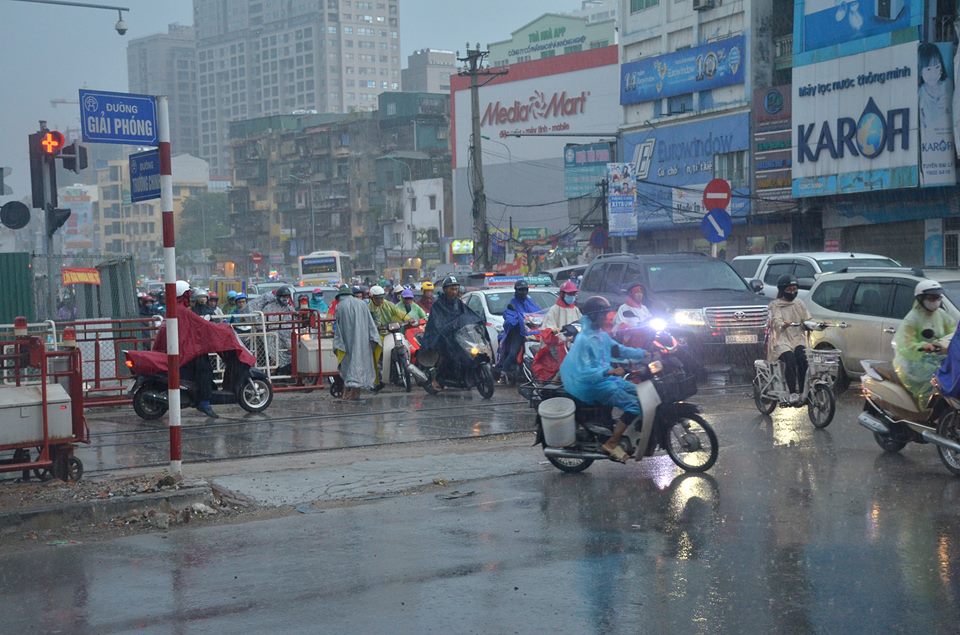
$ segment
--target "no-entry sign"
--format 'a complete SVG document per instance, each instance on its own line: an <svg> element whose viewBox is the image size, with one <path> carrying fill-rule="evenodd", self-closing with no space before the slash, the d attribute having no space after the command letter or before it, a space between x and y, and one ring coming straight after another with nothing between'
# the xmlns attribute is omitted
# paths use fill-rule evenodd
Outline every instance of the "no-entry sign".
<svg viewBox="0 0 960 635"><path fill-rule="evenodd" d="M704 209L710 210L719 209L726 210L731 201L732 192L730 184L726 179L715 178L710 181L704 189L703 200Z"/></svg>

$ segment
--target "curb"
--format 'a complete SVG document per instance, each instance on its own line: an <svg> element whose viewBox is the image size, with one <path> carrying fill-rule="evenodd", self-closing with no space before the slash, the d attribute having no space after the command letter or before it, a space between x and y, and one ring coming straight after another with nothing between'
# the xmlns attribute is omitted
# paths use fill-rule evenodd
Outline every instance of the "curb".
<svg viewBox="0 0 960 635"><path fill-rule="evenodd" d="M170 512L198 503L209 501L213 494L211 487L205 483L187 485L175 490L138 494L131 496L106 499L98 499L69 504L19 510L0 513L0 534L12 533L16 531L57 529L73 523L95 523L107 521L113 518L140 510L159 509Z"/></svg>

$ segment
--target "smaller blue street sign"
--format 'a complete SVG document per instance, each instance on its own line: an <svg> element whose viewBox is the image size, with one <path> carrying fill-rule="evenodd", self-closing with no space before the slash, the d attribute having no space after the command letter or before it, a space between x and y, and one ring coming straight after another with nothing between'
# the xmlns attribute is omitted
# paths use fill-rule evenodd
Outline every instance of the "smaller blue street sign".
<svg viewBox="0 0 960 635"><path fill-rule="evenodd" d="M157 110L155 97L147 95L85 90L81 89L79 93L81 128L83 141L91 143L109 143L148 146L155 146L158 142Z"/></svg>
<svg viewBox="0 0 960 635"><path fill-rule="evenodd" d="M704 217L701 223L701 229L704 236L710 243L718 243L726 241L731 236L733 225L732 220L729 214L724 210L719 208L710 210Z"/></svg>
<svg viewBox="0 0 960 635"><path fill-rule="evenodd" d="M160 177L160 161L158 148L129 155L129 170L131 186L131 202L138 202L160 198L161 194Z"/></svg>

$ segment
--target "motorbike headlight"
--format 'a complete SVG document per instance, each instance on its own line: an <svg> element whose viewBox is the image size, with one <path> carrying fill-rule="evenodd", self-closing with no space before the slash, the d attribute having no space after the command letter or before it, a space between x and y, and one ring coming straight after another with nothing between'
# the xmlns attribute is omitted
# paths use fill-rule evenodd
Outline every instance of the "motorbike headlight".
<svg viewBox="0 0 960 635"><path fill-rule="evenodd" d="M665 319L659 318L654 318L649 321L650 327L656 331L662 331L667 329L667 323Z"/></svg>
<svg viewBox="0 0 960 635"><path fill-rule="evenodd" d="M477 346L473 346L470 348L470 352L471 356L477 356L480 352L478 347Z"/></svg>
<svg viewBox="0 0 960 635"><path fill-rule="evenodd" d="M662 362L659 359L649 363L647 367L651 374L657 374L661 372L663 368Z"/></svg>
<svg viewBox="0 0 960 635"><path fill-rule="evenodd" d="M706 322L702 310L691 309L693 310L678 310L674 312L673 317L674 321L679 325L684 326L705 326Z"/></svg>

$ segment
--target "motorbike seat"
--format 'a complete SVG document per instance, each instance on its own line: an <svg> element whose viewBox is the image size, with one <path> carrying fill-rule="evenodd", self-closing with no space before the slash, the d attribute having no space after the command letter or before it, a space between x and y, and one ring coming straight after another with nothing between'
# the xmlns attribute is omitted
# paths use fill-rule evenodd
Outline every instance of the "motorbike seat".
<svg viewBox="0 0 960 635"><path fill-rule="evenodd" d="M576 420L581 423L592 421L597 422L604 422L612 420L612 413L613 407L604 405L589 404L569 396L575 402L576 408Z"/></svg>
<svg viewBox="0 0 960 635"><path fill-rule="evenodd" d="M900 380L891 363L880 363L872 365L873 370L885 380L900 384Z"/></svg>

